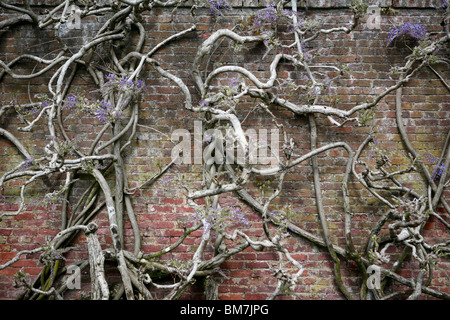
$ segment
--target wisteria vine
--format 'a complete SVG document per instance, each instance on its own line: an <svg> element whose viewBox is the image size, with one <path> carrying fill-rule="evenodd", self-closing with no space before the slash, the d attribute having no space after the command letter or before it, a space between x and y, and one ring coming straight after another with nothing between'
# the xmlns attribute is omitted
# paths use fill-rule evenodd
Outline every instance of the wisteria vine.
<svg viewBox="0 0 450 320"><path fill-rule="evenodd" d="M186 1L130 0L103 2L85 0L79 10L70 10L75 1L61 1L48 12L38 12L25 1L23 5L10 5L0 0L0 7L12 17L0 22L0 30L13 29L20 23L43 30L57 29L75 18L86 19L101 17L96 35L75 49L64 48L52 59L45 59L29 53L8 61L0 59L0 80L4 83L13 79L40 79L43 74L50 71L47 94L36 97L35 102L26 104L18 99L1 106L0 117L11 111L25 124L17 130L31 134L40 125L47 131L46 144L38 151L29 151L9 128L0 128L0 135L18 149L24 160L1 174L0 187L7 188L12 181L21 185L16 195L17 211L1 211L0 220L13 219L28 210L27 205L38 204L49 206L50 211L61 210L61 231L46 243L29 250L24 250L0 266L0 271L10 267L25 255L39 254L42 271L34 280L22 270L14 276L15 286L24 288L21 299L64 299L71 281L61 276L72 266L82 269L89 267L90 299L180 299L198 279L204 279L206 299L219 299L217 277L223 277L222 263L247 249L274 252L278 260L269 267L276 282L269 300L285 294L299 297L295 287L305 271L304 262L296 259L291 244L300 238L325 249L329 254L336 286L344 298L385 299L406 295L410 299L417 299L424 294L449 300L449 293L430 288L434 268L450 253L450 241L433 242L423 237L423 228L432 215L450 230L447 216L439 214L438 207L450 212L444 195L449 183L450 141L448 136L440 157L418 154L409 141L402 119L402 87L422 69L430 67L449 91L448 82L432 66L449 62L437 54L448 46L448 1L443 1L440 9L445 11L442 33L432 38L421 24L406 22L393 26L385 40L388 47L405 40L412 40L411 53L392 73L393 84L350 108L341 108L339 97L333 93L336 83L352 70L347 64L337 66L315 61L321 54L320 48L314 50L314 42L329 36L353 33L365 17L368 4L360 0L353 0L349 10L353 19L345 26L324 28L319 21L299 8L296 0L284 0L256 10L244 17L231 29L219 28L205 35L192 58L191 83L159 60L158 52L164 47L196 31L198 20L196 11L205 8L219 27L221 18L234 11L225 0L198 0L188 9L194 25L179 32L175 32L149 50L144 44L148 36L143 16L151 20L153 8L171 9L172 21L177 7L186 6ZM146 69L177 87L184 98L180 106L201 119L206 133L201 142L204 159L201 182L194 188L181 178L172 180L183 192L187 204L193 212L180 221L178 238L160 251L144 252L138 214L133 210L133 196L157 182L167 183L164 177L178 160L179 154L143 183L134 187L128 182L127 151L135 147L138 130L151 128L141 122L142 96L153 89L145 80ZM373 128L356 151L345 141L318 144L318 125L340 128L349 123L364 127L371 122L380 101L391 93L396 95L395 111L398 129L409 158L407 168L395 170L390 166L390 153L381 148ZM346 155L340 190L344 246L333 242L324 205L318 156L336 150ZM310 166L316 210L322 233L318 235L301 227L299 209L289 205L277 207L276 202L284 193L288 171L306 163ZM354 180L379 203L382 214L371 231L362 250L354 244L352 233L353 210L349 192L350 180ZM251 141L242 128L245 121L236 110L250 101L253 107L245 113L260 112L271 121L271 129L280 133L281 153L265 139ZM263 48L262 59L268 59L266 77L238 63L213 63L223 42L237 55L244 48L256 44ZM310 151L299 150L276 110L308 119ZM65 125L65 117L92 117L98 125L81 149L79 140L70 138ZM39 200L27 202L28 190L39 179L52 179L57 174L65 177L60 188L47 193ZM71 250L71 242L80 231L86 236L88 258L66 266L65 254ZM352 290L343 278L343 261L352 261L357 267L361 280L359 292ZM100 212L106 212L110 242L107 250L100 245L95 218ZM406 278L397 271L409 254L418 264L416 277ZM105 261L113 261L120 276L120 281L113 291L105 274ZM41 70L24 75L15 70L23 58L46 66ZM188 260L162 259L176 253L192 236L195 240ZM251 163L252 147L271 153L277 162ZM82 68L97 89L88 91L73 83ZM374 287L368 280L368 271L375 266L384 277L380 286ZM412 188L400 179L414 172L421 176L421 188ZM291 65L298 75L297 81L279 76L281 64ZM124 231L125 218L130 222L134 241L130 251ZM220 200L230 194L236 195L242 206L228 205ZM217 159L228 159L236 152L242 156L241 162L231 164ZM407 287L397 292L391 292L390 280ZM250 220L244 205L260 218L256 223ZM260 227L260 236L247 231L257 223ZM134 37L135 42L127 48L125 40ZM80 194L73 194L74 187L83 188ZM400 255L389 253L395 247ZM92 62L97 55L103 57L96 62Z"/></svg>

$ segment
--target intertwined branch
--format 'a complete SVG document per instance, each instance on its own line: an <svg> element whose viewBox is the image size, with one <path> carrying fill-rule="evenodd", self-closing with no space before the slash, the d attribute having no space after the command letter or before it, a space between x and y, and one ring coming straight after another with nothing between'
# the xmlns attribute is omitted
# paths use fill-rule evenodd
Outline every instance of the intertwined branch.
<svg viewBox="0 0 450 320"><path fill-rule="evenodd" d="M396 71L392 86L347 110L334 103L325 103L321 98L331 83L335 83L347 72L346 68L317 63L305 48L324 36L354 32L368 8L362 1L354 1L350 9L354 17L349 26L325 29L297 8L297 1L280 1L275 5L256 11L234 29L219 29L208 36L197 49L191 71L194 87L158 60L157 53L166 46L197 30L196 11L205 6L218 18L229 6L219 1L195 1L191 9L193 25L148 49L144 44L148 36L143 19L153 8L186 5L183 1L136 0L100 2L86 0L74 11L75 1L65 0L46 13L36 13L26 0L21 7L0 2L0 6L12 16L0 23L0 30L11 29L24 22L43 30L68 26L76 18L82 20L101 15L104 19L95 36L74 50L65 46L51 58L46 59L30 54L24 54L10 61L0 60L0 81L43 78L48 75L48 94L39 101L26 104L15 101L1 106L0 117L13 110L26 124L18 130L31 132L43 125L50 139L43 149L41 157L36 158L13 133L0 127L0 134L18 149L25 160L1 176L0 187L14 180L21 181L18 209L14 212L1 212L0 219L12 219L26 211L26 189L39 179L65 175L64 183L58 191L46 194L43 203L62 200L60 232L45 246L20 252L0 269L8 268L24 255L40 253L44 269L31 284L22 271L15 278L18 285L27 287L23 299L63 298L69 280L57 286L57 277L61 274L63 257L76 233L82 231L86 234L89 259L75 263L81 267L90 267L91 299L153 299L157 290L165 293L164 299L178 299L199 277L206 277L207 298L218 298L214 277L224 261L250 247L255 250L271 250L277 253L280 265L272 270L278 284L269 299L285 293L296 295L295 286L304 271L304 265L295 259L287 244L295 238L305 239L328 250L333 263L336 285L348 300L356 297L342 278L342 260L356 262L362 280L359 298L377 297L381 299L393 297L385 293L390 278L410 288L406 292L412 300L424 293L448 300L450 294L429 288L433 271L441 257L448 255L450 241L432 243L423 237L424 227L430 217L435 217L449 229L448 220L437 213L438 205L450 212L443 194L448 185L450 150L448 138L432 174L409 142L402 118L402 87L424 68L432 69L448 89L448 83L432 66L446 61L435 54L449 42L447 24L442 36L419 43ZM182 107L203 120L203 126L213 133L205 143L202 188L193 190L185 181L179 181L194 212L193 222L173 244L158 252L142 252L141 235L131 196L142 188L150 186L186 155L179 154L157 174L136 188L129 187L125 152L133 147L140 121L142 93L146 91L143 73L149 69L177 86L185 99ZM391 93L396 93L396 113L399 132L411 159L411 165L406 169L390 171L388 154L378 151L375 168L360 155L376 141L373 130L356 150L344 141L318 146L318 126L325 117L328 126L341 127L349 123L361 125L382 100ZM320 236L303 229L293 222L287 211L273 215L272 207L283 191L288 171L310 160L313 175L315 199L322 232ZM342 149L347 158L341 185L345 247L332 242L322 196L318 156L332 149ZM235 109L241 104L250 102L272 120L273 128L281 131L281 153L269 148L276 163L254 164L251 157L256 147L244 130L244 121ZM352 209L349 191L350 179L355 179L382 204L385 213L373 228L362 253L352 240ZM266 49L263 58L268 60L268 79L263 79L241 64L211 65L222 42L238 48L261 43ZM78 148L67 132L62 113L68 110L94 116L102 126L86 150ZM301 155L296 154L295 141L285 130L275 109L285 110L299 116L308 116L311 151ZM223 206L219 199L231 192L235 194L260 216L264 238L255 238L230 221L230 217L248 224L243 213ZM174 251L195 231L201 231L201 236L190 261L175 266L171 260L157 259ZM101 99L94 101L74 91L74 80L81 70L87 70ZM106 207L112 248L102 250L96 235L97 226L92 221ZM267 175L275 178L273 191L258 198L248 188L250 182ZM116 261L122 282L117 290L111 292L104 271L105 258ZM409 252L419 265L418 278L408 279L396 273ZM281 64L289 64L308 79L302 83L280 78L278 72ZM414 190L400 182L399 177L414 171L421 173L424 189ZM380 288L368 287L368 266L377 266L385 277ZM125 213L131 223L135 240L133 252L126 250L123 235ZM15 70L24 60L44 65L42 69L24 75ZM391 269L382 266L390 260L388 249L395 246L404 250ZM120 43L131 37L137 37L134 48L120 51ZM80 184L87 188L72 204L71 190ZM285 82L296 95L282 95L276 90ZM96 54L103 54L107 64L91 63ZM214 255L208 259L205 254L210 243L214 248ZM171 275L174 280L171 284L160 281L163 275ZM389 236L379 239L382 228L388 228ZM237 162L226 162L236 154L241 155ZM336 77L324 77L330 70ZM83 178L87 173L92 179Z"/></svg>

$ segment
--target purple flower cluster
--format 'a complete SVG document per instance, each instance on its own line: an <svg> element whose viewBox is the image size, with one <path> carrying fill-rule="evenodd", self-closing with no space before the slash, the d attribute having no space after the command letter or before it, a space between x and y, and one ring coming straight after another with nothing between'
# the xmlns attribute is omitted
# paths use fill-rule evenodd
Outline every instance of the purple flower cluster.
<svg viewBox="0 0 450 320"><path fill-rule="evenodd" d="M65 108L69 110L71 110L79 101L77 96L73 94L72 94L68 96L65 102Z"/></svg>
<svg viewBox="0 0 450 320"><path fill-rule="evenodd" d="M425 39L427 35L426 29L420 24L412 24L408 22L405 22L400 25L391 29L389 33L387 41L388 45L391 45L396 39L401 38L409 38L417 41Z"/></svg>
<svg viewBox="0 0 450 320"><path fill-rule="evenodd" d="M110 103L103 100L98 104L98 105L95 111L97 119L101 122L103 123L107 121L109 117L110 111L112 109L112 105Z"/></svg>
<svg viewBox="0 0 450 320"><path fill-rule="evenodd" d="M304 53L303 58L306 62L311 62L313 56L309 53L306 52L306 46L304 42L301 47L302 53Z"/></svg>
<svg viewBox="0 0 450 320"><path fill-rule="evenodd" d="M127 78L129 77L119 78L115 75L111 73L107 75L106 74L105 78L107 81L104 86L115 88L122 92L125 91L136 93L138 93L146 89L145 83L141 80L137 80L133 81L129 79Z"/></svg>
<svg viewBox="0 0 450 320"><path fill-rule="evenodd" d="M244 215L239 208L234 208L236 209L231 210L232 217L236 222L244 225L247 227L249 227L249 223L247 219L246 219Z"/></svg>
<svg viewBox="0 0 450 320"><path fill-rule="evenodd" d="M294 25L293 26L291 29L291 32L296 30L300 30L302 27L305 21L305 19L302 19L300 20Z"/></svg>
<svg viewBox="0 0 450 320"><path fill-rule="evenodd" d="M258 30L262 28L263 23L273 23L277 21L278 21L279 17L278 13L276 9L273 5L269 5L263 10L262 10L255 14L253 24L253 28L254 30Z"/></svg>
<svg viewBox="0 0 450 320"><path fill-rule="evenodd" d="M425 159L428 163L433 164L437 163L439 160L439 159L430 153L426 153L425 155Z"/></svg>
<svg viewBox="0 0 450 320"><path fill-rule="evenodd" d="M109 81L107 83L111 81L112 82L116 80L117 80L117 78L115 74L111 73L109 73L109 74L105 76L105 79Z"/></svg>
<svg viewBox="0 0 450 320"><path fill-rule="evenodd" d="M433 171L432 175L432 179L436 182L438 182L441 177L443 172L444 172L445 166L445 164L443 163L438 164L440 165L436 165Z"/></svg>
<svg viewBox="0 0 450 320"><path fill-rule="evenodd" d="M69 95L64 102L64 108L70 111L75 107L79 108L77 109L82 109L84 105L89 105L89 99L85 98L87 97L82 97L83 94L82 93L77 95L73 93Z"/></svg>
<svg viewBox="0 0 450 320"><path fill-rule="evenodd" d="M211 135L207 134L205 134L202 144L203 146L204 147L210 144L213 138Z"/></svg>
<svg viewBox="0 0 450 320"><path fill-rule="evenodd" d="M449 1L443 0L442 3L441 8L444 10L448 8L449 6Z"/></svg>
<svg viewBox="0 0 450 320"><path fill-rule="evenodd" d="M22 112L26 115L31 115L35 116L43 109L48 106L48 103L44 101L39 105L34 106L31 110L25 111Z"/></svg>
<svg viewBox="0 0 450 320"><path fill-rule="evenodd" d="M32 158L29 158L25 159L25 160L21 167L23 169L29 169L33 164L34 159Z"/></svg>
<svg viewBox="0 0 450 320"><path fill-rule="evenodd" d="M297 23L292 25L290 32L292 32L296 30L300 30L303 26L305 24L306 20L302 15L300 12L286 9L284 9L283 12L283 16L288 17L290 21L294 15L297 16Z"/></svg>
<svg viewBox="0 0 450 320"><path fill-rule="evenodd" d="M276 9L273 5L268 5L264 11L260 11L257 15L257 17L261 20L263 20L269 22L276 22L278 19L279 18L278 13Z"/></svg>
<svg viewBox="0 0 450 320"><path fill-rule="evenodd" d="M226 10L232 8L223 0L209 0L208 2L211 15L216 16L222 16L222 10Z"/></svg>
<svg viewBox="0 0 450 320"><path fill-rule="evenodd" d="M441 177L443 172L444 172L445 166L444 162L440 162L440 159L439 159L430 153L426 153L424 156L424 160L430 164L434 165L434 168L430 178L432 178L434 182L438 182Z"/></svg>
<svg viewBox="0 0 450 320"><path fill-rule="evenodd" d="M228 85L228 86L234 89L235 89L239 86L240 82L238 78L234 77L230 79L229 78Z"/></svg>
<svg viewBox="0 0 450 320"><path fill-rule="evenodd" d="M166 175L166 176L161 179L160 178L160 182L164 184L170 182L170 179L171 181L172 177Z"/></svg>

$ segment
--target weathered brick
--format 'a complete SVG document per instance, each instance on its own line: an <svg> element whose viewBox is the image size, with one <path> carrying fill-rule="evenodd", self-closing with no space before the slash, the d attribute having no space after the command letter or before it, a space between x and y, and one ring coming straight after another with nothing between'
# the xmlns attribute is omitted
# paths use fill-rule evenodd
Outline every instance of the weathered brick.
<svg viewBox="0 0 450 320"><path fill-rule="evenodd" d="M364 23L351 35L331 34L327 42L322 35L311 44L311 48L324 48L327 53L316 58L315 62L324 64L349 63L355 70L352 78L344 76L335 92L340 100L336 107L347 110L366 100L367 96L381 93L384 88L393 84L389 72L393 64L401 65L408 52L407 48L387 47L385 38L390 27L384 19L381 31L368 31ZM172 143L155 130L165 133L181 128L192 130L192 113L183 108L184 97L174 83L160 77L151 67L147 67L145 80L149 90L143 94L139 112L141 124L149 127L138 127L138 142L131 147L136 149L127 158L129 186L136 187L158 170L154 159L162 155L161 164L169 163ZM439 156L450 123L448 109L448 91L429 71L423 70L414 77L403 90L402 112L408 136L417 150L431 150ZM176 184L169 182L158 182L141 190L133 196L133 204L143 236L142 252L148 253L157 252L175 242L182 233L177 218L189 216L194 213ZM256 252L250 248L222 263L221 268L228 277L219 286L220 299L265 299L276 287L276 279L259 272L279 263L277 254L270 250ZM16 255L10 250L30 249L44 243L59 231L60 217L47 211L48 207L40 205L34 213L29 210L0 223L0 265ZM306 269L297 286L298 294L307 299L342 299L335 286L332 273L333 264L327 251L313 246L304 241L289 240L286 246ZM340 149L333 149L318 155L328 225L334 242L346 247L343 235L341 182L347 159L347 152ZM322 235L315 204L311 170L308 160L286 174L282 197L275 200L273 206L279 208L288 205L300 208L295 223L313 234ZM196 32L159 50L154 57L166 69L175 74L192 86L189 70L198 45L210 36L215 26L205 8L196 12L199 23ZM146 40L144 52L167 37L190 26L191 16L182 6L178 10L183 13L172 21L172 13L162 8L154 8L143 16L143 23L150 36ZM393 151L403 148L396 124L395 95L394 91L375 107L375 135L384 150ZM352 209L354 210L352 235L357 246L364 246L367 234L375 221L379 202L361 203L369 199L360 196L361 186L355 181L351 181L350 187ZM47 38L53 37L51 32L29 33L29 26L23 26L15 39L6 33L0 40L5 62L32 49L35 54L46 54L47 47L39 46L43 34ZM352 121L341 127L331 126L327 118L318 116L319 145L340 141L348 142L355 151L370 131L370 127L357 128ZM241 56L235 56L225 40L219 49L221 61L227 64L243 64L260 79L267 79L269 55L264 61L260 61L264 48L253 47L243 50ZM296 139L298 154L306 154L310 149L308 121L306 117L294 117L290 112L274 107L273 112L281 119L285 130ZM71 118L66 127L72 136L82 137L78 145L87 152L101 127L96 118L85 114ZM394 1L393 6L401 8L398 17L412 22L418 19L426 25L428 31L441 31L431 10L423 11L412 9L432 6L430 1ZM15 97L21 101L28 101L33 94L46 92L48 87L38 80L12 82L9 76L0 83L3 103L14 99L13 91L19 91ZM347 1L326 1L311 3L310 14L323 17L327 27L349 22L348 12L339 11ZM28 149L38 151L46 145L45 132L37 128L32 134L38 141L30 142L30 134L16 131L20 123L10 113L0 122L1 127L15 132ZM0 297L13 298L17 291L2 283L22 267L35 276L41 269L28 256L11 267L0 271ZM203 230L199 230L191 234L167 259L192 259L192 246L198 246ZM2 172L9 170L23 160L9 141L0 137L0 158L15 157L13 161L1 165ZM178 166L176 174L185 174L181 180L185 183L192 183L193 188L201 188L200 167ZM110 245L111 239L106 211L95 218L100 227L97 233L104 246ZM242 230L255 239L264 237L259 215L250 212L246 217L251 223L250 227ZM267 114L255 112L244 121L246 126L272 126L272 120ZM67 258L74 260L86 256L86 238L82 233L73 241L78 250L67 253ZM432 219L424 228L428 236L446 238L443 224ZM279 67L279 76L284 79L295 78L301 82L299 69L285 63ZM125 216L125 247L132 252L133 234L130 223ZM244 118L254 105L252 101L244 101L235 111ZM248 12L254 4L263 8L266 4L261 1L232 1L244 6L242 13ZM22 182L11 181L5 191L7 196L17 195ZM87 88L91 86L90 75L75 78L75 86ZM243 205L228 193L220 205L232 207ZM358 289L359 285L354 277L355 270L350 267L345 270L348 283ZM224 17L223 25L232 28L240 12ZM432 284L445 291L449 291L443 274ZM22 73L31 72L36 65L26 62L16 69ZM393 166L400 166L406 163L404 158L394 154L390 159ZM414 275L412 264L400 274L409 279ZM1 210L14 212L19 206L4 203ZM185 298L199 298L198 285ZM56 3L51 0L35 0L34 5ZM435 67L444 75L449 75L445 68ZM8 3L22 5L24 1L14 0ZM208 248L207 257L212 256L212 249ZM18 247L8 242L21 242ZM226 84L228 80L224 76L221 81ZM338 76L334 71L327 76ZM108 131L104 138L111 138ZM260 195L255 187L256 198ZM321 10L312 9L322 5ZM129 47L136 43L134 38ZM440 207L436 212L443 213Z"/></svg>

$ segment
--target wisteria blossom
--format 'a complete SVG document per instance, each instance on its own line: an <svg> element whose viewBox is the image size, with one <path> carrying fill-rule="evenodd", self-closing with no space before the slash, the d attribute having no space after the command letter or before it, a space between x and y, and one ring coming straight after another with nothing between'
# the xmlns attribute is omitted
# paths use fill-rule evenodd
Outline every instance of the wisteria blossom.
<svg viewBox="0 0 450 320"><path fill-rule="evenodd" d="M391 29L389 33L387 41L388 45L390 45L397 39L404 38L411 39L417 41L423 40L426 38L427 34L425 27L420 24L416 23L417 24L412 24L408 22L405 22Z"/></svg>

